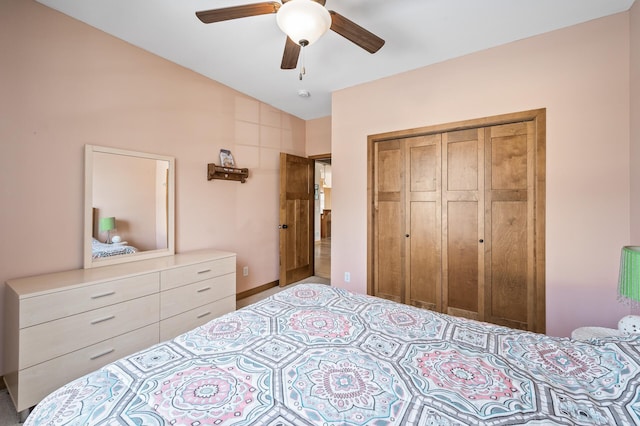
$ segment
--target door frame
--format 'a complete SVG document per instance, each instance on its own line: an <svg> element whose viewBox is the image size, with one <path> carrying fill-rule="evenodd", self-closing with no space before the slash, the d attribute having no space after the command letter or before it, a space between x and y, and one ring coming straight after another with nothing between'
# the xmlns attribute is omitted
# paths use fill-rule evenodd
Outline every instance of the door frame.
<svg viewBox="0 0 640 426"><path fill-rule="evenodd" d="M278 285L281 287L288 285L286 276L282 276L283 269L287 269L283 265L283 250L287 251L283 238L283 233L287 231L283 227L283 214L285 214L282 209L283 203L283 197L286 198L286 194L282 194L282 189L285 184L286 175L280 169L280 183L279 206L279 234L280 238L279 247L279 274ZM312 193L313 201L310 205L312 211L310 225L310 246L311 244L310 254L311 276L315 275L315 214L317 203L314 195ZM304 157L283 152L280 155L282 167L282 159L289 155L306 159L312 161L312 180L311 184L315 186L315 168L316 160L331 159L331 153Z"/></svg>
<svg viewBox="0 0 640 426"><path fill-rule="evenodd" d="M367 136L367 294L372 295L374 291L374 219L375 209L374 202L375 172L374 165L375 143L384 141L475 128L492 126L527 121L533 121L534 125L537 151L535 169L536 173L535 206L535 218L534 241L536 254L535 275L536 306L535 311L535 330L543 333L546 327L545 286L545 256L546 168L546 108L532 110L422 127L371 135Z"/></svg>
<svg viewBox="0 0 640 426"><path fill-rule="evenodd" d="M314 196L313 210L314 209L313 233L314 242L314 248L313 252L314 256L314 267L313 274L315 277L315 267L316 269L315 260L315 213L317 205L316 203L319 203L319 198L317 201ZM307 158L314 160L314 171L315 169L315 164L318 160L322 160L331 159L332 157L331 153L326 153L328 154L324 154L308 156ZM314 185L315 183L315 178L314 180Z"/></svg>

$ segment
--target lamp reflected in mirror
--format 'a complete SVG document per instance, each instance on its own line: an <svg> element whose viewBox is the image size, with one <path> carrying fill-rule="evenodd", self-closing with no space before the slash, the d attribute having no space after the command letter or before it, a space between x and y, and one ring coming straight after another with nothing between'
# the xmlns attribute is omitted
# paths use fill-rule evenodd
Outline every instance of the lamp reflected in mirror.
<svg viewBox="0 0 640 426"><path fill-rule="evenodd" d="M100 219L100 225L99 227L101 232L107 232L107 237L105 241L106 244L111 244L112 242L111 237L111 233L115 228L116 230L115 221L115 217L105 217Z"/></svg>

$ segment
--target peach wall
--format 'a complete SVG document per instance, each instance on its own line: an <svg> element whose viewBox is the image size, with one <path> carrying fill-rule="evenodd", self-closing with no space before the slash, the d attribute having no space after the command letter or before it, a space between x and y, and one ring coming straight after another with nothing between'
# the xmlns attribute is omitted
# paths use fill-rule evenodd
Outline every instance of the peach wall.
<svg viewBox="0 0 640 426"><path fill-rule="evenodd" d="M0 4L0 51L3 57L0 72L0 225L0 284L11 278L82 267L84 144L92 144L174 156L176 160L176 250L181 251L210 247L230 250L238 253L238 268L249 266L249 277L238 274L238 292L243 291L278 279L278 187L279 151L305 156L305 122L54 11L31 0L3 0ZM250 168L250 176L246 184L206 179L207 162L218 162L220 148L231 149L239 166Z"/></svg>
<svg viewBox="0 0 640 426"><path fill-rule="evenodd" d="M331 116L306 121L306 155L309 156L322 155L331 153Z"/></svg>
<svg viewBox="0 0 640 426"><path fill-rule="evenodd" d="M93 186L92 207L97 209L97 219L107 217L116 217L116 229L110 234L120 236L122 240L142 251L154 250L167 247L166 239L161 247L156 247L156 187L161 185L156 183L156 161L137 157L129 157L104 153L93 153ZM94 229L94 237L104 242L108 234ZM165 194L164 199L165 206L167 198Z"/></svg>
<svg viewBox="0 0 640 426"><path fill-rule="evenodd" d="M630 244L640 245L640 2L636 1L630 10L630 83L630 92L631 96L630 111L630 123L631 153L630 157L631 163L631 234Z"/></svg>
<svg viewBox="0 0 640 426"><path fill-rule="evenodd" d="M622 13L369 83L333 93L332 138L334 188L333 193L332 284L366 293L367 213L367 135L540 108L547 108L547 172L546 251L547 333L566 337L575 327L587 325L614 326L627 310L615 301L620 247L629 242L630 213L629 190L629 14ZM351 282L344 283L344 274L351 272Z"/></svg>

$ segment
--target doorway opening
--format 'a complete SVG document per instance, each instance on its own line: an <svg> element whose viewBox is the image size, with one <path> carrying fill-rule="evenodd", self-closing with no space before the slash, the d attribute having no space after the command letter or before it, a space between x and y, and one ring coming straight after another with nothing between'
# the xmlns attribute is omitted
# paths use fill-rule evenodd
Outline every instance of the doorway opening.
<svg viewBox="0 0 640 426"><path fill-rule="evenodd" d="M331 279L331 192L332 188L331 169L331 157L328 153L327 155L309 157L315 160L314 213L314 275L322 278Z"/></svg>

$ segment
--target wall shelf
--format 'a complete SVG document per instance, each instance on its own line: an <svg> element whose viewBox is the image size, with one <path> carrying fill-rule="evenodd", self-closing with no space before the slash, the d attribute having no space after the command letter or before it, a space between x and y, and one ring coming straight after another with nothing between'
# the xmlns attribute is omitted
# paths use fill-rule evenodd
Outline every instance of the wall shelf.
<svg viewBox="0 0 640 426"><path fill-rule="evenodd" d="M244 184L247 178L248 178L249 172L248 168L241 168L223 167L212 163L208 163L208 169L207 180L220 179L224 180L239 181Z"/></svg>

